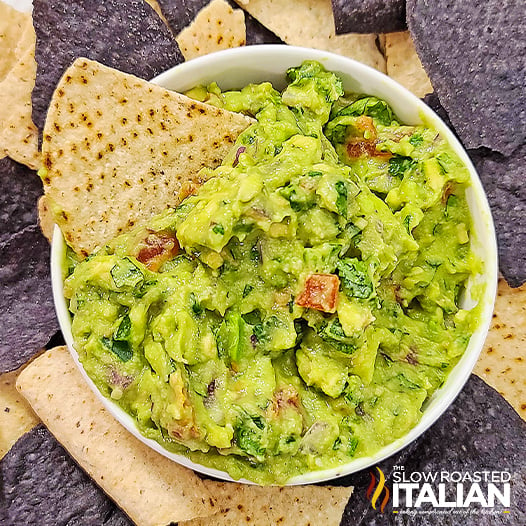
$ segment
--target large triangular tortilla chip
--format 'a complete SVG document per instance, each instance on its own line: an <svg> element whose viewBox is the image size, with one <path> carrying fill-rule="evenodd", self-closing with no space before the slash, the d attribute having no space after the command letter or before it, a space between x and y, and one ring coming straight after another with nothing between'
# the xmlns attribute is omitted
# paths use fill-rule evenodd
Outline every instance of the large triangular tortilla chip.
<svg viewBox="0 0 526 526"><path fill-rule="evenodd" d="M267 526L271 525L288 526L336 526L340 524L345 507L353 490L353 487L317 486L262 487L251 485L246 485L205 480L204 482L209 491L217 498L217 502L220 507L220 512L212 517L204 517L181 523L180 526L241 526L245 524L253 526Z"/></svg>
<svg viewBox="0 0 526 526"><path fill-rule="evenodd" d="M385 73L385 59L376 46L376 34L354 34L336 35L331 0L234 0L261 23L288 44L316 48L340 54L362 62Z"/></svg>
<svg viewBox="0 0 526 526"><path fill-rule="evenodd" d="M55 218L71 247L79 254L85 255L127 229L147 220L167 207L177 205L186 189L200 183L198 172L204 166L215 167L220 163L238 136L253 121L248 117L210 106L87 59L79 58L67 70L55 90L45 124L42 147L44 171L43 178L45 193Z"/></svg>
<svg viewBox="0 0 526 526"><path fill-rule="evenodd" d="M130 517L133 521L142 526L164 526L170 523L213 514L216 510L214 500L199 477L189 470L160 455L142 443L127 431L109 414L86 384L69 353L65 347L58 347L43 354L26 367L18 377L17 388L29 402L34 410L59 441L94 480Z"/></svg>

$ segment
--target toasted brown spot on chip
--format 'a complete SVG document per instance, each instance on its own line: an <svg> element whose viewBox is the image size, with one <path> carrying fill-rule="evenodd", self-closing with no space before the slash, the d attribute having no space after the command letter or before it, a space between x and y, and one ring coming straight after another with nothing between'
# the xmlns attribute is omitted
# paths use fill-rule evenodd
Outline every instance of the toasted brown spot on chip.
<svg viewBox="0 0 526 526"><path fill-rule="evenodd" d="M175 206L179 201L179 192L183 181L194 176L204 166L215 167L227 153L230 142L252 121L247 117L222 110L209 111L208 106L93 62L82 59L69 68L66 75L71 77L71 83L62 82L57 88L64 90L64 96L52 100L59 103L58 108L51 107L45 127L43 148L48 170L49 179L45 183L45 192L52 200L57 211L66 210L70 218L66 227L60 214L56 218L62 228L69 232L68 242L78 253L89 252L128 227L130 219L136 224L146 220L169 205ZM164 123L166 130L157 136L151 118L143 119L154 110L153 120L164 111L171 117ZM74 187L86 188L88 179L94 183L90 192L93 203L87 208L83 192L73 192ZM97 81L86 85L74 82L80 72L89 77L97 74ZM87 117L75 120L62 110L74 103L76 114ZM144 177L144 159L152 159L151 174ZM126 205L131 200L142 203L131 214ZM134 148L117 148L117 144L126 146L131 136L134 140ZM94 95L101 92L107 94L100 101ZM136 122L134 131L127 129L130 122ZM62 131L59 135L52 123L58 124ZM104 221L90 219L102 217L104 211L107 215ZM75 121L79 128L69 128L68 124ZM190 120L186 115L192 107L194 112ZM57 152L61 149L65 152L59 160ZM87 65L85 70L78 66L85 61ZM123 98L129 101L124 105L118 104ZM104 172L111 173L113 177L104 177ZM96 120L90 119L90 115L98 115ZM98 148L91 148L95 139ZM77 150L73 151L72 144L77 144ZM192 135L192 142L185 142ZM80 143L78 129L82 134ZM132 183L128 187L124 181Z"/></svg>
<svg viewBox="0 0 526 526"><path fill-rule="evenodd" d="M525 404L526 396L526 362L524 358L524 346L526 342L526 285L515 289L508 286L504 279L500 279L495 307L495 315L493 323L488 334L485 346L475 367L474 371L490 385L499 391L523 418L526 418ZM503 367L506 363L511 365Z"/></svg>

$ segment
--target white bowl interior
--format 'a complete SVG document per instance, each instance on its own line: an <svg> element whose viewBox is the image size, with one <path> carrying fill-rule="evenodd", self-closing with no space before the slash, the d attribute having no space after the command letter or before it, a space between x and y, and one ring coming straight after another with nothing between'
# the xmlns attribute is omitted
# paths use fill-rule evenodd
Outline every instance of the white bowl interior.
<svg viewBox="0 0 526 526"><path fill-rule="evenodd" d="M264 45L232 49L212 54L181 64L156 77L153 82L169 89L184 91L198 84L205 84L216 81L222 89L236 89L252 82L271 81L278 90L285 86L285 72L288 67L299 65L303 60L312 59L321 62L327 69L338 73L343 80L345 91L371 94L386 99L402 122L409 124L429 123L443 135L469 169L473 182L466 194L474 225L473 248L484 262L483 272L468 284L463 306L468 309L474 304L469 293L473 284L484 283L485 289L481 300L483 305L479 326L472 336L465 352L440 389L436 391L427 403L421 421L404 436L383 448L374 455L356 459L340 467L312 472L291 479L288 485L320 482L355 472L373 465L390 456L410 443L432 425L455 399L470 375L484 343L491 319L497 285L497 250L495 233L489 206L480 181L468 156L451 131L427 105L393 80L373 69L350 59L324 51L288 46ZM133 435L156 451L181 464L204 474L227 480L233 480L227 473L194 463L184 456L169 452L156 442L141 435L135 425L134 420L115 403L101 395L81 365L73 345L71 330L71 320L63 294L63 278L62 267L65 245L60 229L55 227L51 259L53 292L58 319L68 347L84 378L109 412Z"/></svg>

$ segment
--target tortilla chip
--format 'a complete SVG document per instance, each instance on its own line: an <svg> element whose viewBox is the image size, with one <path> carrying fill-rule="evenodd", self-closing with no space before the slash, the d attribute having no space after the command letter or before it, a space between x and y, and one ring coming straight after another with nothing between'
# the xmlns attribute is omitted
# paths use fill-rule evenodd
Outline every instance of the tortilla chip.
<svg viewBox="0 0 526 526"><path fill-rule="evenodd" d="M521 146L511 156L507 157L497 152L490 151L485 148L467 151L480 177L491 208L496 230L499 260L499 268L510 287L518 287L526 282L526 185L522 183L526 178L526 146ZM453 128L448 115L435 92L424 97L424 102L430 106L451 129Z"/></svg>
<svg viewBox="0 0 526 526"><path fill-rule="evenodd" d="M209 0L158 0L162 12L168 22L168 24L174 35L178 35L181 31L190 25L200 10L204 8L209 2Z"/></svg>
<svg viewBox="0 0 526 526"><path fill-rule="evenodd" d="M449 116L444 108L441 103L436 93L434 92L428 94L422 99L444 122L454 133L454 129L449 119Z"/></svg>
<svg viewBox="0 0 526 526"><path fill-rule="evenodd" d="M507 157L496 152L491 152L484 149L467 151L471 158L481 178L491 209L496 228L497 240L499 255L499 268L510 286L517 287L526 282L526 144L516 150L511 156Z"/></svg>
<svg viewBox="0 0 526 526"><path fill-rule="evenodd" d="M331 0L234 0L242 7L285 42L289 44L316 48L340 54L362 62L385 73L385 59L376 46L376 34L356 34L336 35L332 10Z"/></svg>
<svg viewBox="0 0 526 526"><path fill-rule="evenodd" d="M215 512L214 500L198 476L194 473L150 449L127 431L106 411L84 380L66 347L57 347L43 354L24 369L18 378L17 387L52 433L104 491L128 514L133 521L144 526L157 526L209 515Z"/></svg>
<svg viewBox="0 0 526 526"><path fill-rule="evenodd" d="M524 110L526 103L525 77L526 61L524 30L524 0L512 0L503 3L499 0L490 0L475 3L463 1L453 2L446 0L407 0L407 21L419 56L441 101L448 113L455 130L466 148L486 147L508 156L526 141L526 120Z"/></svg>
<svg viewBox="0 0 526 526"><path fill-rule="evenodd" d="M168 25L168 24L162 12L159 4L157 0L145 0L147 4L149 4L152 8L163 21L164 22Z"/></svg>
<svg viewBox="0 0 526 526"><path fill-rule="evenodd" d="M221 50L242 46L246 44L246 34L243 10L234 9L224 0L213 0L200 11L192 23L179 34L176 39L186 60Z"/></svg>
<svg viewBox="0 0 526 526"><path fill-rule="evenodd" d="M0 81L3 81L9 72L16 64L25 48L24 44L25 33L29 25L32 25L30 14L20 12L4 2L0 2L0 55L2 59L0 62ZM22 49L17 48L20 42Z"/></svg>
<svg viewBox="0 0 526 526"><path fill-rule="evenodd" d="M80 58L67 70L54 95L44 130L43 157L47 173L43 177L46 196L67 241L77 253L87 255L101 244L168 207L180 203L182 186L200 184L198 173L203 166L217 166L229 150L239 134L252 122L251 118L210 106L92 61Z"/></svg>
<svg viewBox="0 0 526 526"><path fill-rule="evenodd" d="M43 425L38 425L19 439L7 454L0 462L0 503L0 521L1 525L18 526L36 525L41 526L133 526L131 521L104 493L74 461Z"/></svg>
<svg viewBox="0 0 526 526"><path fill-rule="evenodd" d="M310 525L339 526L342 515L353 489L352 487L317 486L263 487L233 483L205 480L204 482L211 494L215 496L220 507L220 513L211 517L196 519L181 523L180 526L205 526L210 525L221 526L249 524L253 526L267 526L271 525L290 526L306 526Z"/></svg>
<svg viewBox="0 0 526 526"><path fill-rule="evenodd" d="M379 520L378 507L374 510L369 501L366 513L361 516L361 525L399 526L516 526L525 524L526 477L524 477L524 460L526 453L526 424L499 394L476 375L472 375L451 406L427 431L416 440L416 447L406 461L398 465L398 471L403 470L408 480L412 473L427 474L446 472L451 473L471 474L483 470L489 472L508 472L511 478L510 485L511 496L508 516L502 513L504 507L497 501L495 507L486 509L489 513L485 513L477 505L462 509L452 507L436 508L428 501L418 508L407 508L403 498L400 504L402 510L410 513L419 510L413 520L409 515L398 517L390 511L390 504ZM455 498L456 484L445 482L445 492ZM472 512L463 516L455 516L460 510ZM472 484L467 479L464 483L465 492ZM487 488L487 482L481 481L480 488ZM430 482L431 487L437 488L438 484ZM502 484L497 483L497 487L502 491ZM439 510L447 514L436 515ZM420 491L424 486L420 483ZM479 513L473 513L476 508Z"/></svg>
<svg viewBox="0 0 526 526"><path fill-rule="evenodd" d="M38 201L38 219L40 228L43 234L50 243L52 240L54 229L54 221L52 213L45 196L41 196L41 197Z"/></svg>
<svg viewBox="0 0 526 526"><path fill-rule="evenodd" d="M525 436L526 424L500 394L475 375L471 375L461 392L441 417L419 437L400 451L372 467L339 479L338 483L354 485L354 491L341 522L341 526L460 526L506 526L509 519L502 515L502 520L496 520L496 514L475 514L459 519L453 515L454 508L445 509L446 515L436 516L437 510L428 502L424 502L418 513L419 519L399 516L392 512L392 499L388 503L384 513L380 514L379 505L384 494L379 498L374 509L371 504L370 473L374 473L378 481L377 467L384 473L387 488L392 489L393 473L404 471L408 478L413 473L458 472L463 473L483 470L492 471L509 471L512 476L510 516L514 518L509 525L524 524L524 497L526 493L526 481L523 475L526 450ZM446 492L453 496L456 485L446 483ZM434 514L437 520L431 518Z"/></svg>
<svg viewBox="0 0 526 526"><path fill-rule="evenodd" d="M106 65L146 79L150 79L171 67L184 61L173 34L156 12L145 1L129 0L105 0L101 3L90 0L55 0L51 2L47 0L33 0L33 17L36 34L36 48L35 55L38 67L35 87L32 94L33 108L33 120L41 132L43 128L49 104L56 86L65 70L76 58L83 56L102 62Z"/></svg>
<svg viewBox="0 0 526 526"><path fill-rule="evenodd" d="M0 160L0 243L5 242L18 232L31 225L35 225L37 221L37 214L36 207L38 198L43 194L42 184L35 172L9 158Z"/></svg>
<svg viewBox="0 0 526 526"><path fill-rule="evenodd" d="M350 33L384 33L402 30L406 28L405 15L405 0L332 0L332 4L337 34Z"/></svg>
<svg viewBox="0 0 526 526"><path fill-rule="evenodd" d="M514 408L526 421L526 284L519 288L513 289L508 286L504 279L500 279L492 325L483 350L475 367L474 372L500 393Z"/></svg>
<svg viewBox="0 0 526 526"><path fill-rule="evenodd" d="M0 375L0 460L5 455L16 441L25 433L34 427L40 421L25 399L17 392L15 385L20 370Z"/></svg>
<svg viewBox="0 0 526 526"><path fill-rule="evenodd" d="M40 232L38 225L33 224L14 234L6 241L0 243L0 312L2 312L2 321L0 325L0 372L7 372L15 370L25 363L46 345L59 328L52 296L49 259L49 246Z"/></svg>
<svg viewBox="0 0 526 526"><path fill-rule="evenodd" d="M0 107L0 157L7 155L13 159L35 169L40 166L40 156L38 152L38 132L32 121L32 114L31 93L34 85L36 70L36 63L34 59L35 41L35 35L30 14L20 12L0 2L0 55L2 59L0 66L0 93L2 93L2 103Z"/></svg>
<svg viewBox="0 0 526 526"><path fill-rule="evenodd" d="M433 92L433 88L417 54L410 34L407 32L387 33L386 36L385 49L387 74L405 87L418 97L422 98L427 94Z"/></svg>
<svg viewBox="0 0 526 526"><path fill-rule="evenodd" d="M159 0L159 4L167 22L173 33L177 35L191 23L197 15L199 11L207 5L209 0ZM271 43L284 43L275 34L261 24L248 13L245 13L246 39L246 44L249 45ZM232 0L228 3L233 4Z"/></svg>
<svg viewBox="0 0 526 526"><path fill-rule="evenodd" d="M379 49L384 56L385 58L385 51L386 39L386 35L384 34L378 34L377 38L377 42Z"/></svg>

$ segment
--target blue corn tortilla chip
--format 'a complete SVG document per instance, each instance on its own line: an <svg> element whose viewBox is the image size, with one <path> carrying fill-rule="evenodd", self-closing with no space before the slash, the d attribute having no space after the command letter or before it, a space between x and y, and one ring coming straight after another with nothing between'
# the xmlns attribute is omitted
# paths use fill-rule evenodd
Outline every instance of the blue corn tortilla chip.
<svg viewBox="0 0 526 526"><path fill-rule="evenodd" d="M210 3L210 0L158 0L161 10L167 21L174 35L178 35L183 29L190 25L200 10ZM252 17L249 13L245 12L246 40L247 45L263 44L284 43L277 36ZM234 8L240 8L235 2L228 0L230 5Z"/></svg>
<svg viewBox="0 0 526 526"><path fill-rule="evenodd" d="M392 490L393 472L402 467L406 473L446 471L470 472L483 470L496 471L508 470L512 475L510 516L480 515L462 516L462 524L466 526L482 526L505 525L526 523L526 491L523 460L526 453L526 445L523 438L526 431L526 424L501 395L473 374L460 394L444 415L418 439L400 452L378 464L386 478L386 486ZM82 471L42 425L41 426L23 436L0 463L0 476L3 480L2 494L4 505L0 512L0 523L16 526L24 524L59 525L71 524L132 525L129 520ZM392 498L383 513L373 509L367 492L373 467L331 482L344 486L353 485L354 491L342 518L341 526L385 526L405 524L392 511ZM418 522L409 522L420 526L457 525L459 520L456 515L447 513L434 516L423 515Z"/></svg>
<svg viewBox="0 0 526 526"><path fill-rule="evenodd" d="M377 465L386 476L386 487L390 489L391 498L382 514L379 509L381 498L374 509L366 494L371 479L370 472L374 472L378 481L378 473L374 467L336 481L344 485L354 485L354 492L348 504L341 522L341 526L398 526L402 524L425 526L463 525L468 526L507 526L526 523L526 471L524 465L526 450L525 434L526 424L501 395L477 376L472 375L454 403L437 422L409 447ZM499 471L508 470L512 476L510 514L482 514L461 516L450 513L433 515L430 504L423 504L420 510L430 512L415 517L393 514L392 496L393 472L401 468L409 475L413 472L429 473L445 471L450 472ZM439 508L447 512L456 508ZM469 490L469 481L465 491Z"/></svg>
<svg viewBox="0 0 526 526"><path fill-rule="evenodd" d="M245 10L246 42L247 45L267 44L284 44L284 42L275 34L264 26ZM235 5L233 1L231 5Z"/></svg>
<svg viewBox="0 0 526 526"><path fill-rule="evenodd" d="M406 30L405 11L405 0L332 0L332 5L336 31L336 34L351 33L384 33Z"/></svg>
<svg viewBox="0 0 526 526"><path fill-rule="evenodd" d="M158 0L158 3L167 22L174 35L178 35L184 28L190 25L199 11L208 4L210 0Z"/></svg>
<svg viewBox="0 0 526 526"><path fill-rule="evenodd" d="M0 244L0 312L2 312L2 322L0 326L0 373L14 370L26 362L44 347L59 328L53 302L50 276L49 245L37 225L33 223Z"/></svg>
<svg viewBox="0 0 526 526"><path fill-rule="evenodd" d="M407 21L417 52L437 94L465 147L471 149L485 147L508 156L526 141L526 53L526 40L523 35L526 22L526 11L523 0L472 2L451 2L447 0L407 0Z"/></svg>
<svg viewBox="0 0 526 526"><path fill-rule="evenodd" d="M15 526L37 525L42 526L63 526L67 525L84 526L133 526L132 521L119 509L75 462L44 426L40 425L21 437L8 453L0 462L0 478L3 482L0 486L0 524Z"/></svg>
<svg viewBox="0 0 526 526"><path fill-rule="evenodd" d="M449 117L446 111L441 104L437 95L435 92L428 94L422 99L442 120L443 120L451 130L455 133L455 131L449 119Z"/></svg>
<svg viewBox="0 0 526 526"><path fill-rule="evenodd" d="M17 232L30 225L37 223L37 200L43 193L42 183L34 171L6 157L0 161L0 244L8 240Z"/></svg>
<svg viewBox="0 0 526 526"><path fill-rule="evenodd" d="M32 94L33 110L33 120L41 132L43 127L49 103L56 85L66 68L79 56L96 60L106 65L148 80L184 60L170 30L153 9L144 0L106 0L102 2L94 2L90 0L33 0L33 18L36 34L36 45L35 56L37 63L37 73L35 87Z"/></svg>
<svg viewBox="0 0 526 526"><path fill-rule="evenodd" d="M509 285L516 288L526 281L526 146L520 146L509 158L503 155L484 148L467 151L482 181L491 208L497 235L499 255L499 268ZM434 92L423 99L454 131L447 113L440 103L437 96Z"/></svg>
<svg viewBox="0 0 526 526"><path fill-rule="evenodd" d="M483 149L468 151L483 183L490 205L496 228L499 256L499 267L501 272L510 286L517 287L526 282L526 144L516 150L511 156L506 157L498 153Z"/></svg>

